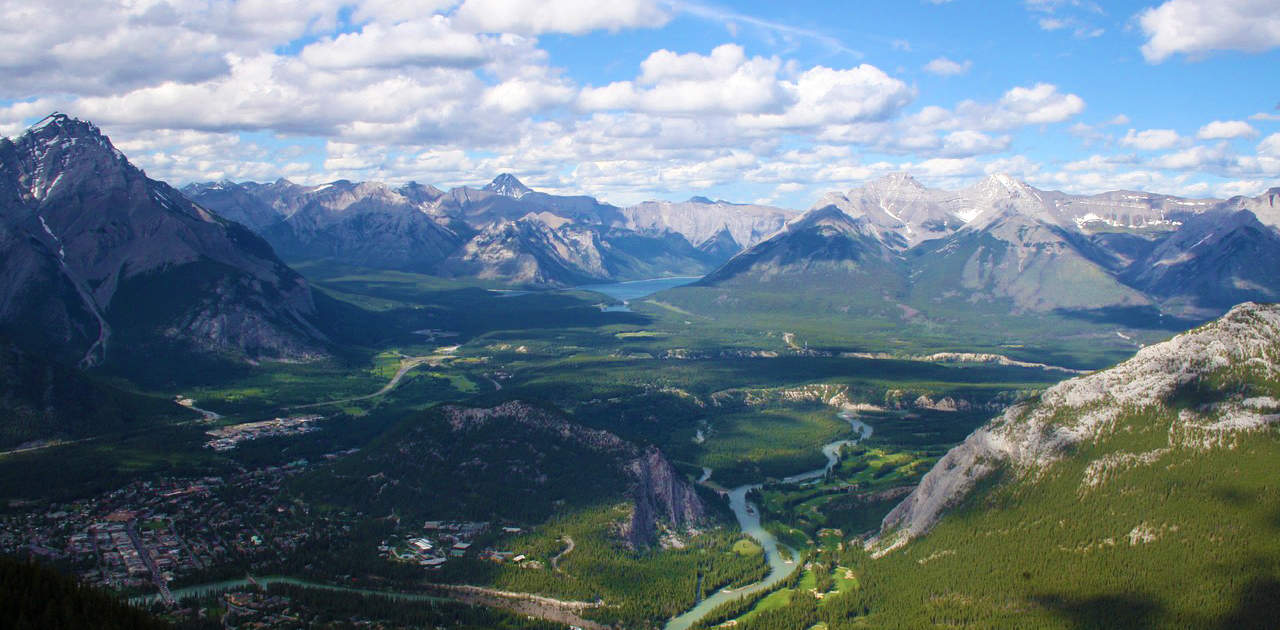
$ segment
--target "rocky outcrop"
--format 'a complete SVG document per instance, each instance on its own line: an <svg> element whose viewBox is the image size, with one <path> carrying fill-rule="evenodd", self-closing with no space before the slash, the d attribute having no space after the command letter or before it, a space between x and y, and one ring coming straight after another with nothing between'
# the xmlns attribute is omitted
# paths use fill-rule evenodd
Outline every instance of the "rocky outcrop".
<svg viewBox="0 0 1280 630"><path fill-rule="evenodd" d="M629 484L627 495L632 505L631 515L620 529L623 539L634 548L648 546L656 540L659 526L664 524L675 529L686 528L704 520L708 511L692 484L672 466L663 453L655 447L642 448L607 431L585 427L570 421L562 415L518 401L512 401L490 408L445 407L444 412L450 428L454 432L476 431L495 421L513 421L554 435L559 439L612 455Z"/></svg>
<svg viewBox="0 0 1280 630"><path fill-rule="evenodd" d="M626 464L626 469L635 484L631 492L634 508L630 521L624 528L624 536L633 547L645 546L652 543L656 537L658 523L663 522L674 528L685 528L704 520L706 516L706 508L692 484L677 471L657 448L650 447L639 456Z"/></svg>
<svg viewBox="0 0 1280 630"><path fill-rule="evenodd" d="M1280 306L1245 303L1234 308L1220 320L1139 351L1133 358L1105 371L1065 381L1045 391L1039 398L1013 407L969 436L964 442L949 451L922 479L917 489L883 519L881 536L867 545L880 555L928 532L946 511L962 502L978 483L1000 468L1020 477L1030 477L1067 455L1075 445L1102 440L1116 430L1116 424L1123 416L1152 408L1166 410L1174 403L1193 406L1179 410L1169 432L1169 448L1208 448L1230 442L1231 434L1254 430L1280 420L1280 405L1268 397L1235 398L1220 392L1208 402L1178 400L1179 396L1222 374L1273 382L1280 378ZM1152 453L1113 453L1089 464L1082 488L1098 485L1116 468L1154 461Z"/></svg>

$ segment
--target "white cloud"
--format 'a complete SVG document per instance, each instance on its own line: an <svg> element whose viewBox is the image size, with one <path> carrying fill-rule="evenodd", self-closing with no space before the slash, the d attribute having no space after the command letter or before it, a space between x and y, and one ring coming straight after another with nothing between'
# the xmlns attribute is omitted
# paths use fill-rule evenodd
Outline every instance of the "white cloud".
<svg viewBox="0 0 1280 630"><path fill-rule="evenodd" d="M1268 187L1267 182L1260 180L1239 180L1237 181L1231 181L1220 184L1215 189L1217 195L1223 197L1247 196L1251 197L1261 195Z"/></svg>
<svg viewBox="0 0 1280 630"><path fill-rule="evenodd" d="M964 128L992 131L1006 130L1029 125L1039 125L1063 122L1084 111L1086 104L1082 98L1074 94L1063 94L1055 85L1042 83L1029 87L1020 86L1010 89L996 103L983 103L969 100L961 102L953 112L940 107L930 106L908 119L908 124L922 128L957 129Z"/></svg>
<svg viewBox="0 0 1280 630"><path fill-rule="evenodd" d="M968 60L961 62L957 62L944 57L939 57L932 60L924 66L924 70L929 73L941 76L952 76L965 74L972 68L972 61Z"/></svg>
<svg viewBox="0 0 1280 630"><path fill-rule="evenodd" d="M533 35L545 33L581 34L597 30L617 31L628 28L658 27L667 23L672 16L657 0L611 0L605 3L594 0L466 0L455 14L459 24L485 32L501 32Z"/></svg>
<svg viewBox="0 0 1280 630"><path fill-rule="evenodd" d="M1262 140L1257 147L1257 151L1259 155L1271 157L1280 158L1280 133L1274 133Z"/></svg>
<svg viewBox="0 0 1280 630"><path fill-rule="evenodd" d="M367 24L359 32L346 33L308 45L301 51L300 58L313 67L327 69L375 68L398 68L408 66L443 66L476 67L489 60L493 44L478 36L453 29L448 18L437 15L426 19L387 26L377 23Z"/></svg>
<svg viewBox="0 0 1280 630"><path fill-rule="evenodd" d="M1159 63L1176 54L1185 54L1194 58L1215 51L1229 50L1251 52L1261 52L1280 46L1280 0L1169 0L1159 6L1147 9L1138 16L1138 21L1148 40L1140 49L1148 62Z"/></svg>
<svg viewBox="0 0 1280 630"><path fill-rule="evenodd" d="M1197 134L1198 138L1203 140L1226 139L1249 137L1257 135L1257 131L1248 123L1241 121L1213 121L1200 128Z"/></svg>
<svg viewBox="0 0 1280 630"><path fill-rule="evenodd" d="M1125 137L1120 140L1121 144L1145 151L1156 151L1174 148L1184 141L1174 129L1151 129L1140 131L1129 129Z"/></svg>

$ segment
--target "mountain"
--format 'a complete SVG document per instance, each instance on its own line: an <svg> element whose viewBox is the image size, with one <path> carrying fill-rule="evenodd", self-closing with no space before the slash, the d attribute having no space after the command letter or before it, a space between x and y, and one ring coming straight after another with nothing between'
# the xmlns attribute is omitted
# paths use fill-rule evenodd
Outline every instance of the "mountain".
<svg viewBox="0 0 1280 630"><path fill-rule="evenodd" d="M722 263L741 248L734 241L721 239L701 248L671 229L634 229L618 208L585 196L557 196L531 190L510 174L500 175L483 188L458 187L448 192L413 182L395 189L378 182L337 181L317 186L301 186L281 179L272 184L216 182L190 185L183 190L196 202L224 216L250 225L289 261L328 258L360 266L490 280L526 286L570 286L575 284L676 275L700 275Z"/></svg>
<svg viewBox="0 0 1280 630"><path fill-rule="evenodd" d="M808 279L822 283L884 270L891 267L895 258L880 239L875 227L868 219L851 217L833 205L811 210L791 221L777 234L735 257L703 279L700 284L713 285L783 281L794 284Z"/></svg>
<svg viewBox="0 0 1280 630"><path fill-rule="evenodd" d="M931 239L947 235L962 226L966 221L944 206L949 196L947 192L927 189L908 174L896 172L845 193L827 193L814 208L832 205L855 217L865 217L881 231L883 240L896 249L905 249Z"/></svg>
<svg viewBox="0 0 1280 630"><path fill-rule="evenodd" d="M1270 273L1280 252L1280 232L1245 214L1228 211L1245 205L1269 213L1279 195L1222 202L1125 191L1086 196L1043 191L1003 174L991 175L962 191L929 190L907 174L893 174L847 192L827 194L809 214L826 218L825 228L802 217L773 237L744 251L708 276L704 285L723 283L734 277L740 289L748 279L766 280L822 259L829 268L833 259L893 259L882 252L840 251L833 243L863 243L859 250L877 246L901 258L897 274L878 274L883 295L904 297L913 312L949 314L966 311L1030 313L1067 312L1155 313L1158 306L1177 316L1212 317L1243 300L1274 300L1280 293L1280 278ZM865 279L842 285L853 291L872 294ZM800 284L777 289L798 295L809 290ZM819 234L846 234L836 242ZM830 274L817 274L828 284L834 281ZM794 308L811 308L803 299ZM855 230L847 222L858 221L861 227Z"/></svg>
<svg viewBox="0 0 1280 630"><path fill-rule="evenodd" d="M441 265L439 270L448 275L505 281L522 285L549 286L567 286L608 280L609 274L605 267L603 245L594 230L561 226L559 230L542 218L531 215L515 221L498 221L490 224Z"/></svg>
<svg viewBox="0 0 1280 630"><path fill-rule="evenodd" d="M1280 187L1273 187L1257 197L1251 197L1237 196L1220 203L1217 208L1224 211L1249 210L1263 223L1271 227L1280 228Z"/></svg>
<svg viewBox="0 0 1280 630"><path fill-rule="evenodd" d="M519 199L534 191L526 186L514 176L508 173L504 173L499 175L490 183L483 188L484 191L493 193L502 196Z"/></svg>
<svg viewBox="0 0 1280 630"><path fill-rule="evenodd" d="M268 244L239 224L210 213L164 183L146 177L92 124L54 113L15 139L0 140L0 245L5 253L0 269L0 331L32 348L88 366L130 355L140 358L157 349L242 356L298 359L324 355L328 340L316 325L316 307L307 283L278 259Z"/></svg>
<svg viewBox="0 0 1280 630"><path fill-rule="evenodd" d="M1184 628L1271 627L1280 600L1275 537L1280 498L1274 486L1274 463L1280 455L1275 425L1280 417L1280 306L1245 303L1234 308L1220 320L1149 347L1111 369L1062 382L984 425L935 464L916 489L885 518L879 535L866 546L874 558L863 569L876 576L864 601L873 602L869 623L886 627L918 627L929 618L966 619L965 624L983 627L1115 627Z"/></svg>
<svg viewBox="0 0 1280 630"><path fill-rule="evenodd" d="M736 245L725 259L744 248L753 246L781 229L788 220L798 215L796 211L769 206L730 203L725 201L714 201L701 197L695 197L685 202L649 201L620 210L625 219L622 227L647 233L673 232L682 236L690 243L706 251L726 252L731 244Z"/></svg>
<svg viewBox="0 0 1280 630"><path fill-rule="evenodd" d="M1191 217L1175 232L1162 240L1143 258L1132 263L1122 277L1127 283L1163 300L1169 307L1182 310L1215 312L1245 301L1275 301L1280 299L1280 279L1276 272L1280 267L1280 232L1263 225L1249 209L1229 213L1208 213Z"/></svg>
<svg viewBox="0 0 1280 630"><path fill-rule="evenodd" d="M1097 487L1132 468L1149 466L1181 449L1220 448L1237 435L1263 429L1280 417L1260 412L1280 411L1280 401L1261 395L1274 393L1280 361L1280 306L1244 303L1215 322L1139 351L1133 358L1107 370L1059 383L1032 401L1013 407L969 436L962 444L950 450L922 480L918 488L883 520L881 542L893 548L927 533L946 510L960 504L981 480L1006 466L1015 477L1029 481L1061 460L1070 459L1087 464L1080 488ZM1137 429L1150 434L1150 426L1170 425L1142 442L1162 442L1157 450L1131 453L1122 436ZM1149 409L1156 417L1144 415Z"/></svg>
<svg viewBox="0 0 1280 630"><path fill-rule="evenodd" d="M964 194L972 218L963 227L947 237L924 244L912 256L917 271L915 290L927 298L952 298L969 302L1009 300L1015 310L1044 311L1059 309L1089 309L1146 305L1150 301L1139 292L1125 285L1083 249L1085 242L1071 238L1062 216L1034 188L995 175Z"/></svg>
<svg viewBox="0 0 1280 630"><path fill-rule="evenodd" d="M282 180L272 185L218 183L187 186L185 191L195 201L233 220L243 220L265 238L281 256L291 260L330 258L368 267L427 272L451 254L465 239L429 211L431 191L412 184L398 191L380 183L354 183L344 180L313 187L300 186Z"/></svg>

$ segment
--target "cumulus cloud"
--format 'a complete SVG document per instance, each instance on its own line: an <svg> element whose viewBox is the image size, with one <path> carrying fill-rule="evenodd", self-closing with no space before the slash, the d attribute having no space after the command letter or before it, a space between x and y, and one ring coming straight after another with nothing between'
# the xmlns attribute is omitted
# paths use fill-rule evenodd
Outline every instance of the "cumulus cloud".
<svg viewBox="0 0 1280 630"><path fill-rule="evenodd" d="M368 24L358 32L346 33L308 45L299 54L303 61L314 67L324 69L378 68L395 68L407 66L442 66L477 67L490 59L493 44L485 38L469 33L459 32L452 27L448 18L438 15L426 19L386 26L378 23Z"/></svg>
<svg viewBox="0 0 1280 630"><path fill-rule="evenodd" d="M1259 143L1257 149L1258 155L1280 158L1280 133L1276 133L1269 136Z"/></svg>
<svg viewBox="0 0 1280 630"><path fill-rule="evenodd" d="M454 15L461 25L487 32L500 32L526 34L557 33L580 34L596 30L616 31L625 28L658 27L670 20L670 13L657 0L611 0L604 3L592 0L466 0Z"/></svg>
<svg viewBox="0 0 1280 630"><path fill-rule="evenodd" d="M1159 6L1147 9L1138 15L1138 23L1148 39L1141 49L1146 60L1152 63L1159 63L1176 54L1188 55L1194 58L1211 52L1227 50L1250 52L1261 52L1280 46L1280 0L1168 0Z"/></svg>
<svg viewBox="0 0 1280 630"><path fill-rule="evenodd" d="M1174 129L1151 129L1139 131L1134 129L1129 129L1125 137L1120 140L1121 144L1145 151L1156 151L1174 148L1184 141Z"/></svg>
<svg viewBox="0 0 1280 630"><path fill-rule="evenodd" d="M1226 139L1249 137L1257 135L1257 131L1250 125L1243 121L1213 121L1200 128L1197 134L1198 138L1203 140Z"/></svg>
<svg viewBox="0 0 1280 630"><path fill-rule="evenodd" d="M965 74L972 68L972 62L968 60L961 62L954 61L944 57L938 57L927 63L923 68L926 72L940 76L952 76Z"/></svg>

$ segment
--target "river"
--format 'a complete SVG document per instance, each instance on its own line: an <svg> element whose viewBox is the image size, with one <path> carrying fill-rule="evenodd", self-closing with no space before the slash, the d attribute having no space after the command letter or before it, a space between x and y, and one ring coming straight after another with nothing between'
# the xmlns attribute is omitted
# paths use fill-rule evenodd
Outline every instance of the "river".
<svg viewBox="0 0 1280 630"><path fill-rule="evenodd" d="M742 531L761 545L770 571L764 580L736 589L723 589L704 599L693 608L669 621L664 630L686 630L717 607L731 600L768 589L789 577L798 567L793 560L783 560L777 539L762 526L758 509L746 500L746 495L752 490L761 488L763 484L748 484L732 489L728 493L730 507ZM841 449L869 438L873 431L872 427L860 421L853 411L841 411L839 416L850 424L856 438L838 440L823 446L822 451L828 461L824 467L784 478L782 483L801 483L822 478L838 463ZM705 468L700 482L705 482L710 477L711 471ZM797 555L793 550L789 550L794 559Z"/></svg>
<svg viewBox="0 0 1280 630"><path fill-rule="evenodd" d="M686 630L716 607L731 600L768 589L789 577L798 567L794 559L798 554L789 549L792 560L783 559L777 539L762 526L758 509L747 501L747 494L752 490L761 488L763 484L746 484L728 491L729 505L743 533L756 540L763 550L770 571L763 580L737 589L723 589L702 600L692 609L670 620L664 630ZM196 585L172 590L172 597L176 600L224 592L256 583L264 587L275 583L288 584L321 590L347 592L407 601L446 601L450 598L423 594L385 591L338 586L279 576L267 576L251 580L241 579ZM853 411L842 411L838 416L849 423L856 438L838 440L824 445L821 450L829 461L821 468L784 478L782 483L802 483L822 478L838 463L841 448L870 438L873 428L860 421ZM130 604L143 606L158 602L162 596L155 594L130 598ZM704 468L700 483L707 483L712 473L710 469Z"/></svg>

